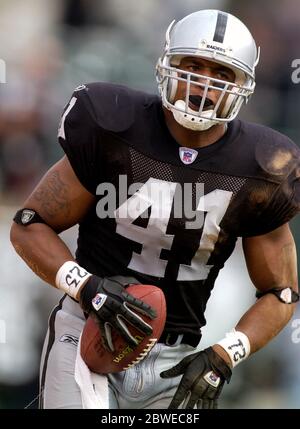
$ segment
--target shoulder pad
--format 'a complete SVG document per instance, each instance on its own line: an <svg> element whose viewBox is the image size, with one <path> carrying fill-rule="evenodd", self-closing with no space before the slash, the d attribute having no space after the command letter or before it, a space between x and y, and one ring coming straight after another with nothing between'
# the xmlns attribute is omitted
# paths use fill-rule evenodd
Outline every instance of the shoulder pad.
<svg viewBox="0 0 300 429"><path fill-rule="evenodd" d="M142 92L134 91L124 86L107 83L96 82L85 85L81 85L75 89L76 96L80 96L83 100L88 111L98 125L105 130L115 132L122 132L131 127L135 120L136 108L139 103L142 104L145 96Z"/></svg>
<svg viewBox="0 0 300 429"><path fill-rule="evenodd" d="M255 148L255 157L257 162L263 171L269 175L275 177L281 181L282 179L286 177L299 165L300 155L300 149L286 136L276 131L266 127L261 127L262 133L257 140Z"/></svg>

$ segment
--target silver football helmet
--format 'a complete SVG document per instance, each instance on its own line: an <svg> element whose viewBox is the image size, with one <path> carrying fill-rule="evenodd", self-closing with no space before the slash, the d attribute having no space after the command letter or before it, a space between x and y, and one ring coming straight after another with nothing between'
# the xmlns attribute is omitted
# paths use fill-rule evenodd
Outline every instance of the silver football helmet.
<svg viewBox="0 0 300 429"><path fill-rule="evenodd" d="M208 129L214 125L231 121L237 116L243 103L247 103L255 88L255 68L258 63L260 50L256 46L255 42L249 30L238 18L230 14L216 10L202 10L189 15L178 22L173 21L167 30L164 51L157 64L156 71L156 76L163 105L170 110L179 124L190 129L200 131ZM231 69L235 74L235 81L231 82L189 72L178 68L181 60L186 57L197 57L216 62ZM195 89L194 85L201 88L201 94L198 111L191 109L189 105L191 90ZM184 82L186 86L185 100L174 101L179 81ZM209 97L209 90L218 91L220 95L216 104L212 107Z"/></svg>

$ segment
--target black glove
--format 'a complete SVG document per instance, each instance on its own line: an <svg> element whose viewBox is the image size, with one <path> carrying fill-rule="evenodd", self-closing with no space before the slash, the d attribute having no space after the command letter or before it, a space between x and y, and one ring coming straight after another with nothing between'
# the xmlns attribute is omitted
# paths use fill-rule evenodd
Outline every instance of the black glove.
<svg viewBox="0 0 300 429"><path fill-rule="evenodd" d="M93 275L89 279L83 288L80 293L80 305L85 312L92 316L99 326L103 343L106 348L113 352L114 350L111 333L112 326L126 341L130 346L135 347L138 345L138 341L132 336L124 321L133 326L145 335L150 335L152 332L152 327L139 316L132 309L152 319L156 318L156 311L147 304L126 292L125 287L128 283L124 284L113 278L103 278Z"/></svg>
<svg viewBox="0 0 300 429"><path fill-rule="evenodd" d="M232 373L230 368L220 356L210 347L202 351L187 356L171 369L164 371L160 374L162 378L168 378L177 376L183 374L182 378L175 394L169 407L171 409L178 408L183 401L184 408L191 409L196 405L196 408L217 408L217 402L224 384L225 380L229 383Z"/></svg>

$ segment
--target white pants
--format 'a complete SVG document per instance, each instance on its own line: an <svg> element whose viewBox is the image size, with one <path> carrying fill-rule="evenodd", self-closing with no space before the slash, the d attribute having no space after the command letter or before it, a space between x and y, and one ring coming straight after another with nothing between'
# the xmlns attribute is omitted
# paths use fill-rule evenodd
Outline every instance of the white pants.
<svg viewBox="0 0 300 429"><path fill-rule="evenodd" d="M41 360L40 383L40 408L55 409L82 409L81 394L79 388L75 381L74 374L76 354L79 337L85 322L83 313L79 305L66 295L60 302L58 306L53 310L49 320L49 327L45 341ZM181 344L173 346L157 343L144 360L126 371L109 375L109 409L145 409L149 408L166 409L171 401L181 377L166 379L160 378L160 372L172 367L187 355L198 351L198 349L186 344Z"/></svg>

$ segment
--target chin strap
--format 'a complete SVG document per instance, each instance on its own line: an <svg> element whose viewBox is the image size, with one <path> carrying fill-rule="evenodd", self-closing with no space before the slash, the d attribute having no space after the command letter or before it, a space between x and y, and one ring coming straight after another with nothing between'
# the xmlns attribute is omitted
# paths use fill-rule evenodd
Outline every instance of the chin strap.
<svg viewBox="0 0 300 429"><path fill-rule="evenodd" d="M287 304L291 304L296 302L299 301L299 294L290 287L287 287L283 288L273 288L269 290L263 292L257 291L256 294L256 298L258 299L269 293L273 294L277 297L280 302Z"/></svg>

